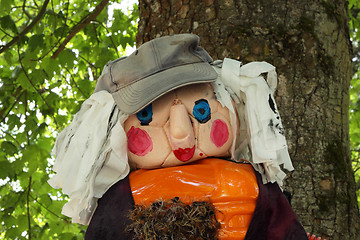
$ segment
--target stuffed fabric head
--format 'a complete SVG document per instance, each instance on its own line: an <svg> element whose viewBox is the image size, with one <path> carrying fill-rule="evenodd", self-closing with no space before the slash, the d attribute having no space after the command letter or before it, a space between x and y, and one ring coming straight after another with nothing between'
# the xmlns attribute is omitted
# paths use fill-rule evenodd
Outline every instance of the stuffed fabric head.
<svg viewBox="0 0 360 240"><path fill-rule="evenodd" d="M233 141L234 135L231 127L229 110L218 102L215 96L213 87L209 84L194 84L196 85L187 86L174 90L161 97L137 113L132 115L125 121L124 126L128 141L128 154L130 165L136 168L150 168L167 167L179 165L211 156L227 157L231 155L230 151Z"/></svg>

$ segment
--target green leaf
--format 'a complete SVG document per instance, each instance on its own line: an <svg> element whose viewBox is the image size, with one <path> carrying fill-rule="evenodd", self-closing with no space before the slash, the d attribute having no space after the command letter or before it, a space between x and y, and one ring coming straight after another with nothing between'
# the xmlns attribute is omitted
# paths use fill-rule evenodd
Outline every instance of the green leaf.
<svg viewBox="0 0 360 240"><path fill-rule="evenodd" d="M1 12L0 16L3 16L3 14L7 14L9 13L14 2L14 0L1 0L0 3L0 14Z"/></svg>
<svg viewBox="0 0 360 240"><path fill-rule="evenodd" d="M51 152L54 142L52 138L47 137L43 137L38 140L38 146L42 149L48 152ZM44 122L43 124L45 124Z"/></svg>
<svg viewBox="0 0 360 240"><path fill-rule="evenodd" d="M96 43L98 41L97 34L97 27L99 27L99 24L94 23L90 23L92 24L87 25L83 30L86 36L87 36L87 40L90 44L92 42ZM82 43L81 45L83 45Z"/></svg>
<svg viewBox="0 0 360 240"><path fill-rule="evenodd" d="M56 59L50 58L52 57L47 57L42 60L41 66L42 68L50 78L55 74L59 73L60 69L58 60Z"/></svg>
<svg viewBox="0 0 360 240"><path fill-rule="evenodd" d="M6 61L9 65L12 65L13 64L12 60L13 62L12 57L13 59L13 55L10 51L6 51L8 52L5 52L4 57Z"/></svg>
<svg viewBox="0 0 360 240"><path fill-rule="evenodd" d="M4 239L17 239L17 236L21 236L22 231L19 228L15 227L11 227L13 228L8 228L5 235L6 238Z"/></svg>
<svg viewBox="0 0 360 240"><path fill-rule="evenodd" d="M18 152L18 148L11 142L9 141L5 141L1 143L1 145L2 151L11 156L12 156Z"/></svg>
<svg viewBox="0 0 360 240"><path fill-rule="evenodd" d="M66 126L68 123L69 118L66 116L60 115L56 115L56 120L60 126Z"/></svg>
<svg viewBox="0 0 360 240"><path fill-rule="evenodd" d="M106 7L104 10L104 11L101 12L96 19L100 21L101 22L102 22L106 23L108 19L108 11Z"/></svg>
<svg viewBox="0 0 360 240"><path fill-rule="evenodd" d="M74 66L74 62L76 59L75 53L68 49L64 49L58 56L60 64L64 66L67 66L71 68Z"/></svg>
<svg viewBox="0 0 360 240"><path fill-rule="evenodd" d="M56 107L57 108L59 101L61 101L60 97L55 93L54 92L50 92L45 98L45 99L48 104L49 105L53 107Z"/></svg>
<svg viewBox="0 0 360 240"><path fill-rule="evenodd" d="M47 206L51 205L52 201L52 200L49 195L50 194L44 193L46 194L42 194L39 198L39 203L40 201L43 205Z"/></svg>
<svg viewBox="0 0 360 240"><path fill-rule="evenodd" d="M16 66L14 70L12 72L11 78L16 79L22 71L22 68L20 66Z"/></svg>
<svg viewBox="0 0 360 240"><path fill-rule="evenodd" d="M31 131L35 131L37 129L38 125L36 116L32 115L31 115L29 116L28 116L25 122L25 130L26 132Z"/></svg>
<svg viewBox="0 0 360 240"><path fill-rule="evenodd" d="M7 227L11 227L16 225L17 224L17 220L14 216L10 215L5 215L5 217L3 219L4 223Z"/></svg>
<svg viewBox="0 0 360 240"><path fill-rule="evenodd" d="M19 74L19 75L16 80L16 81L22 88L30 91L34 91L34 89L30 81L23 71L22 70Z"/></svg>
<svg viewBox="0 0 360 240"><path fill-rule="evenodd" d="M54 36L58 38L64 37L66 34L68 30L68 27L66 26L62 26L58 28L57 28L54 33Z"/></svg>
<svg viewBox="0 0 360 240"><path fill-rule="evenodd" d="M35 28L35 33L38 34L42 34L45 35L43 34L45 29L45 24L41 23L40 23L36 25Z"/></svg>
<svg viewBox="0 0 360 240"><path fill-rule="evenodd" d="M2 28L6 30L11 30L14 34L18 34L18 31L15 23L10 15L7 15L1 18L0 19L0 23Z"/></svg>
<svg viewBox="0 0 360 240"><path fill-rule="evenodd" d="M6 179L4 178L9 177L11 179L13 178L15 173L13 169L13 167L11 163L7 161L1 161L0 168L0 179Z"/></svg>
<svg viewBox="0 0 360 240"><path fill-rule="evenodd" d="M42 34L38 34L31 36L28 43L29 50L33 52L34 51L38 48L43 48L44 42L44 36L46 35Z"/></svg>
<svg viewBox="0 0 360 240"><path fill-rule="evenodd" d="M7 122L9 129L14 129L15 127L19 127L23 124L20 121L19 117L15 116L17 115L10 114L8 117L8 121Z"/></svg>
<svg viewBox="0 0 360 240"><path fill-rule="evenodd" d="M27 167L29 168L28 173L31 174L37 170L41 165L41 159L42 161L41 155L41 151L37 145L31 145L26 147L25 151L23 151L23 158L22 156L23 161L28 163Z"/></svg>
<svg viewBox="0 0 360 240"><path fill-rule="evenodd" d="M118 31L122 32L128 28L128 18L121 10L117 9L114 10L114 14L113 16L114 20L113 20L111 28L112 32L118 32Z"/></svg>
<svg viewBox="0 0 360 240"><path fill-rule="evenodd" d="M36 69L34 69L29 75L31 79L32 83L38 86L43 84L45 79L47 78L44 72L44 70Z"/></svg>

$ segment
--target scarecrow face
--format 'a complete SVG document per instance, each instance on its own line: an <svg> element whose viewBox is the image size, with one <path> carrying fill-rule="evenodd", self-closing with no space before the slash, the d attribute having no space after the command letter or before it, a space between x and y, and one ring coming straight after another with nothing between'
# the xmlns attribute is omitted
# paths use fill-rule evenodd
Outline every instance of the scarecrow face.
<svg viewBox="0 0 360 240"><path fill-rule="evenodd" d="M179 165L200 159L212 156L229 156L233 138L233 134L231 130L229 112L227 108L222 107L215 97L211 84L197 84L180 88L170 92L156 100L138 113L130 116L125 122L125 129L128 140L128 157L133 168L150 168L167 167Z"/></svg>

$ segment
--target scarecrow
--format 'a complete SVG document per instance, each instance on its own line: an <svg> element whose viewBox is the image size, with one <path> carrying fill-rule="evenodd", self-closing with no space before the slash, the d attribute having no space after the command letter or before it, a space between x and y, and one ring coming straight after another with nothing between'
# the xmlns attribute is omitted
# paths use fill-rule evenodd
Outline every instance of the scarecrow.
<svg viewBox="0 0 360 240"><path fill-rule="evenodd" d="M73 222L89 225L84 239L297 239L309 239L279 187L286 175L279 166L291 171L293 167L288 152L283 128L273 95L277 84L275 68L266 62L254 62L244 65L235 60L213 61L206 51L199 46L199 37L190 33L157 38L142 45L132 55L107 63L98 81L94 94L82 104L72 123L58 136L54 149L56 160L54 167L55 174L49 181L50 185L63 191L71 199L64 205L62 213L71 217Z"/></svg>

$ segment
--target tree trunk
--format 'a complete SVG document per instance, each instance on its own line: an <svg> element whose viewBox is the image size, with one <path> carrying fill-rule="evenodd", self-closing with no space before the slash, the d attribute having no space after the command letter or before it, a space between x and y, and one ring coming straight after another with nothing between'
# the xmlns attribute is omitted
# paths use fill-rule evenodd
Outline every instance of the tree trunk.
<svg viewBox="0 0 360 240"><path fill-rule="evenodd" d="M237 59L245 63L251 61L266 61L276 66L279 80L276 98L284 124L290 152L295 169L289 176L284 189L292 193L292 206L307 231L334 240L359 239L360 233L359 211L356 198L354 178L350 161L348 127L349 87L352 74L351 59L351 44L349 38L347 8L345 1L329 0L318 1L274 0L206 0L202 1L190 0L140 0L139 6L140 12L139 31L137 37L137 45L156 37L176 33L194 33L200 36L201 44L215 60L227 57Z"/></svg>

